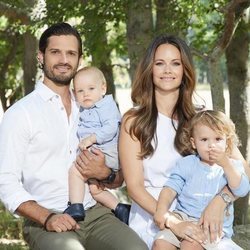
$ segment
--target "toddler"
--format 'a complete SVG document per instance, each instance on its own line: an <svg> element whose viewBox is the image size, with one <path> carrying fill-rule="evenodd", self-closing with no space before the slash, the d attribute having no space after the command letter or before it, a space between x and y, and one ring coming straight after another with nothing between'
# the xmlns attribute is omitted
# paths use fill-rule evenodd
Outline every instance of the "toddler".
<svg viewBox="0 0 250 250"><path fill-rule="evenodd" d="M173 212L175 216L184 221L190 221L197 223L203 211L212 199L217 195L221 197L227 205L225 212L222 237L218 237L216 242L210 242L209 237L201 244L196 244L194 249L242 249L231 240L233 233L233 205L231 197L223 190L224 186L228 185L233 195L243 197L249 192L249 180L245 173L242 162L230 159L230 155L237 142L237 137L235 133L235 127L233 123L224 113L210 110L206 110L198 113L192 118L187 129L184 131L183 139L186 143L187 147L184 151L188 151L192 154L183 158L178 161L176 166L172 169L169 177L163 189L160 194L154 219L157 226L162 230L156 235L153 250L168 249L193 249L192 244L189 240L195 232L187 232L182 242L168 227L168 210L173 200L177 197L177 205ZM215 229L219 232L219 228Z"/></svg>

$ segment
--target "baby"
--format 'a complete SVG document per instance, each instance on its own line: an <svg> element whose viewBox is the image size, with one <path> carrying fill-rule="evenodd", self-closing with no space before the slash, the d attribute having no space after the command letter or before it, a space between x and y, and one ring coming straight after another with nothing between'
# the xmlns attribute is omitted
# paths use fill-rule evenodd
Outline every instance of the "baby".
<svg viewBox="0 0 250 250"><path fill-rule="evenodd" d="M105 156L106 165L110 168L112 172L111 176L112 178L106 181L111 183L115 178L115 174L118 170L119 163L118 158L117 143L118 139L121 116L116 104L111 95L106 95L107 84L103 74L97 67L86 67L79 70L75 76L73 82L75 95L80 107L79 121L77 134L80 141L79 146L80 150L84 150L89 149L93 146L101 149ZM85 214L83 204L85 189L85 182L88 181L90 191L94 199L105 206L112 209L114 213L119 219L127 224L129 215L130 205L119 203L115 196L111 193L103 188L99 184L97 180L86 180L79 172L74 164L73 164L69 171L69 207L63 212L72 216L77 221L84 220Z"/></svg>

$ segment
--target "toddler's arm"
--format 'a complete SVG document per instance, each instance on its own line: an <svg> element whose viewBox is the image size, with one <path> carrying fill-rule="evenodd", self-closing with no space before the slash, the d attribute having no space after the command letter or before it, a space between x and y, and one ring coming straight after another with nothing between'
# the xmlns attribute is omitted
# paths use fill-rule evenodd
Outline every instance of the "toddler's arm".
<svg viewBox="0 0 250 250"><path fill-rule="evenodd" d="M237 196L245 196L249 191L249 180L246 174L245 175L244 167L241 161L231 160L225 152L219 148L213 148L210 152L210 158L214 160L216 164L217 164L223 168L224 172L225 175L227 179L228 185L233 194Z"/></svg>
<svg viewBox="0 0 250 250"><path fill-rule="evenodd" d="M166 188L163 188L159 196L159 199L158 199L156 211L154 215L154 221L157 226L162 230L165 228L165 223L167 222L168 216L168 211L173 201L177 194L174 190L168 187L164 187Z"/></svg>
<svg viewBox="0 0 250 250"><path fill-rule="evenodd" d="M227 155L225 151L218 147L215 147L211 149L209 153L209 158L212 160L217 164L223 168L225 174L228 181L229 186L234 189L235 188L239 187L241 180L241 174L233 165L231 161Z"/></svg>

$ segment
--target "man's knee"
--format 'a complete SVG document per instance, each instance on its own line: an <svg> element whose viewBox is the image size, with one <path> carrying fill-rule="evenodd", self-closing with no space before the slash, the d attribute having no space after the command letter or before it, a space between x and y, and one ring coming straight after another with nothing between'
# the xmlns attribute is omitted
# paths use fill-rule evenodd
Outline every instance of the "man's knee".
<svg viewBox="0 0 250 250"><path fill-rule="evenodd" d="M28 228L24 228L24 238L31 250L43 250L45 249L48 250L85 250L78 237L74 232L65 232L61 233L51 232L47 232L41 228L39 227L29 227L29 231Z"/></svg>

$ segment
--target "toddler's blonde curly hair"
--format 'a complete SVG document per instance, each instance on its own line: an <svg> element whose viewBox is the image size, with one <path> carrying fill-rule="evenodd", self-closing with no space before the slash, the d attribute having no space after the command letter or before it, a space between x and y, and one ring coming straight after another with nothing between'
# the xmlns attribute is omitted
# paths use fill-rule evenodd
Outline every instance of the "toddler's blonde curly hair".
<svg viewBox="0 0 250 250"><path fill-rule="evenodd" d="M239 145L239 142L238 137L235 130L235 126L231 119L221 111L208 110L204 110L195 114L192 119L188 122L187 127L184 128L181 135L181 139L184 145L180 152L183 156L185 156L191 154L195 154L197 153L195 149L193 149L190 139L193 135L194 130L196 125L204 125L210 128L216 132L221 135L226 135L227 145L226 151L228 154L230 156L234 147Z"/></svg>

